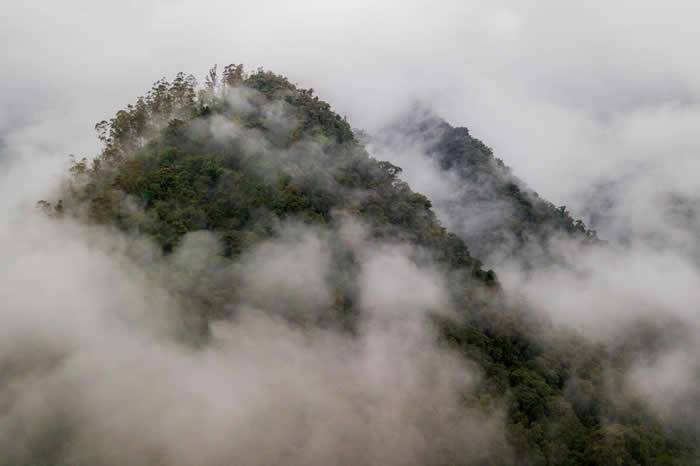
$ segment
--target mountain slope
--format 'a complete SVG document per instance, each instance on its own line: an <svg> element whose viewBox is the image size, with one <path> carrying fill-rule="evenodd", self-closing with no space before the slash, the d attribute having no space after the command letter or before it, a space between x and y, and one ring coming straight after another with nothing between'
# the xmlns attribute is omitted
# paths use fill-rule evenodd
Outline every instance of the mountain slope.
<svg viewBox="0 0 700 466"><path fill-rule="evenodd" d="M645 408L619 406L605 389L620 373L604 350L571 335L547 334L550 328L526 311L503 302L494 271L485 271L461 238L443 228L433 212L431 202L398 178L399 167L371 158L346 121L309 90L300 89L283 77L262 70L249 74L233 64L219 77L214 68L200 90L192 77L178 75L173 82L158 81L148 95L96 127L106 148L95 160L77 160L59 201L40 203L49 214L155 239L165 256L175 254L190 234L204 230L216 234L222 248L215 263L236 264L247 261L249 251L269 239L279 237L284 225L294 224L328 234L331 299L312 303L295 299L294 293L279 295L272 285L256 303L272 306L295 325L337 329L351 334L361 331L362 298L358 293L358 255L343 239L347 218L362 225L369 240L410 250L410 263L437 269L445 278L452 315L427 306L440 333L440 344L475 364L484 375L474 392L463 396L463 407L505 411L506 438L515 455L507 458L499 448L487 451L477 464L512 464L514 457L522 464L682 464L690 450L667 434ZM464 131L439 125L444 134L433 148L444 168L459 167L467 177L483 177L514 206L516 219L509 226L521 240L528 234L539 235L553 228L590 238L593 234L543 201L531 201L514 182L505 180L506 168L493 169L492 154ZM246 275L221 275L219 265L200 269L195 285L172 289L187 300L188 323L197 321L196 343L206 346L211 322L234 320ZM435 450L445 449L448 458L459 458L458 445L446 437L433 439ZM475 243L485 251L507 233L500 230L488 232L484 242ZM409 309L409 304L385 291L390 299ZM319 312L308 313L306 307L319 306ZM294 269L280 273L294 275Z"/></svg>
<svg viewBox="0 0 700 466"><path fill-rule="evenodd" d="M530 262L549 255L549 240L558 236L588 242L597 242L596 232L587 228L583 221L572 218L565 207L557 207L540 196L514 175L501 159L496 158L490 148L470 134L466 127L453 127L421 104L417 104L371 139L374 151L402 166L405 160L407 170L413 168L417 171L435 170L448 186L430 196L436 209L454 232L460 235L477 258L488 259L488 263L497 263L510 258L527 258ZM408 179L421 177L420 173L407 173ZM416 157L431 164L417 164ZM413 159L406 156L413 153Z"/></svg>

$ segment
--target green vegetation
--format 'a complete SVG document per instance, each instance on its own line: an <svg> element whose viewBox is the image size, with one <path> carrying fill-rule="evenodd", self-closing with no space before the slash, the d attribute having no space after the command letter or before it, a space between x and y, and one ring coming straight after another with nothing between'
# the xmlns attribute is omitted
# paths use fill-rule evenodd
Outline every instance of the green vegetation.
<svg viewBox="0 0 700 466"><path fill-rule="evenodd" d="M616 380L620 371L605 350L568 335L547 336L547 327L524 309L514 309L502 301L496 276L471 255L464 241L441 226L431 209L431 201L399 179L400 167L370 158L346 121L310 90L300 89L285 78L262 69L247 75L240 66L230 65L220 75L212 68L201 90L192 77L180 74L171 82L159 80L145 97L96 127L105 149L93 160L76 160L65 196L55 203L41 202L44 209L56 215L77 217L87 222L117 226L121 230L152 236L167 254L174 250L186 233L199 230L214 231L222 241L225 260L234 261L256 242L275 236L279 222L296 221L322 228L332 228L338 214L362 218L375 238L410 243L429 253L450 278L450 291L462 317L458 320L436 319L448 344L481 367L485 375L475 395L464 400L465 405L507 406L508 439L523 465L692 465L692 449L677 441L638 404L633 409L611 400L606 385ZM560 228L594 238L595 234L570 218L567 212L525 195L515 183L506 187L522 208L519 214L523 229L554 221ZM338 251L339 260L349 272L334 278L336 308L328 311L328 321L338 320L351 332L356 312L351 253ZM440 141L445 167L461 162L461 153L483 153L484 164L490 163L491 151L461 131ZM202 293L192 296L206 319L228 318L225 304L234 290L211 282Z"/></svg>
<svg viewBox="0 0 700 466"><path fill-rule="evenodd" d="M454 232L460 235L477 257L485 258L496 252L507 258L515 256L530 261L533 257L523 257L525 252L531 256L542 253L550 260L549 241L556 236L577 239L584 243L599 243L596 232L586 227L583 221L572 218L565 205L558 207L543 198L512 174L511 169L500 159L495 157L491 148L472 136L467 128L452 126L418 103L409 111L376 137L380 145L421 148L427 158L433 160L442 171L453 176L457 183L449 199L435 199L436 206L446 213L454 227ZM475 225L474 218L478 218L480 225Z"/></svg>

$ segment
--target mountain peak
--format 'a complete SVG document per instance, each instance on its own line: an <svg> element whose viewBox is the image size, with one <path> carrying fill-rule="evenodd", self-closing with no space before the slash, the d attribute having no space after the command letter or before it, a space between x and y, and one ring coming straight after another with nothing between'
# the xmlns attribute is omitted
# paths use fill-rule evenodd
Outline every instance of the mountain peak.
<svg viewBox="0 0 700 466"><path fill-rule="evenodd" d="M515 253L525 245L545 243L552 230L587 237L591 234L562 209L537 198L515 179L489 148L463 128L453 127L420 104L372 140L398 150L385 162L371 157L345 120L316 95L267 70L245 73L241 65L230 65L220 75L214 67L201 87L193 77L180 74L172 81L159 80L145 96L96 127L104 148L94 159L75 161L58 201L39 203L49 214L103 231L119 231L123 238L147 239L158 251L144 269L141 276L154 279L177 304L176 324L187 347L206 348L207 358L231 341L235 350L226 357L238 361L246 378L261 354L275 354L276 367L287 366L288 349L302 348L300 360L292 355L292 372L264 374L261 384L273 384L276 397L280 380L297 380L296 369L320 383L308 394L295 385L290 396L300 406L298 414L281 422L304 432L291 449L270 445L288 453L321 429L349 449L358 464L376 464L376 457L366 456L367 426L381 425L391 440L400 429L412 447L390 452L395 464L513 464L513 457L532 459L532 464L563 464L573 458L599 458L585 464L665 464L658 459L683 456L687 450L668 441L647 408L620 406L605 392L608 381L602 374L615 362L595 345L577 336L558 331L521 303L511 303L492 270L485 270L470 250L486 256L495 249ZM421 158L432 162L450 197L418 194L401 176L411 170L398 155L417 147ZM498 447L465 449L465 440L475 432L469 419L496 419L501 427L484 438ZM43 436L27 449L38 463L57 463L58 459L40 457L47 450ZM344 416L329 424L323 408L339 406ZM227 341L218 341L214 329L234 329ZM264 339L272 339L285 351L267 352ZM418 461L411 453L417 434L422 440ZM361 427L348 434L348 417ZM475 377L465 377L465 367L474 368ZM257 339L254 351L240 350ZM437 216L453 220L447 229ZM71 443L70 432L59 440Z"/></svg>

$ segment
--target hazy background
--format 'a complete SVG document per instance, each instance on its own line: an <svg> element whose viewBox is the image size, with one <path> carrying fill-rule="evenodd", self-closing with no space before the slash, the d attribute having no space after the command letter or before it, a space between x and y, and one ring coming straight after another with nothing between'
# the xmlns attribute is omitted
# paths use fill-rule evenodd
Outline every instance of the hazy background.
<svg viewBox="0 0 700 466"><path fill-rule="evenodd" d="M615 268L628 272L642 265L655 273L690 270L690 289L700 282L700 183L700 138L696 137L700 121L700 63L696 57L698 4L691 1L618 1L614 2L510 1L294 1L144 1L102 2L75 0L61 2L0 0L0 43L4 49L0 80L0 210L19 203L33 204L68 165L68 154L93 155L98 148L93 126L145 93L153 81L185 70L201 79L212 64L243 63L250 69L261 66L286 75L303 87L312 87L354 126L373 132L420 99L453 124L467 126L535 190L557 205L566 204L575 216L581 216L607 240L641 247L638 254L623 253L612 260L655 254L672 264L661 270L653 261L620 262ZM447 186L442 175L417 177L430 167L406 161L406 179L434 198ZM699 315L686 300L676 299L686 315ZM631 288L657 293L645 280ZM610 270L606 261L591 259L589 265ZM642 270L640 277L654 276Z"/></svg>
<svg viewBox="0 0 700 466"><path fill-rule="evenodd" d="M43 220L16 220L16 203L32 204L68 164L67 154L92 155L98 148L93 126L145 93L153 81L185 70L201 79L212 64L242 63L251 70L261 65L315 91L356 127L374 131L419 98L455 125L467 126L536 191L556 204L567 204L575 216L585 216L612 244L608 250L582 252L562 245L574 269L546 269L526 278L516 269L497 270L507 289L524 297L559 323L571 325L589 335L611 341L642 315L679 320L690 333L649 358L638 361L628 380L670 417L694 407L687 400L697 399L700 321L697 308L700 297L699 184L700 62L697 58L699 3L691 1L440 1L160 1L0 1L0 219L5 225L0 234L7 246L2 295L15 299L2 317L7 334L26 329L32 339L48 306L35 291L58 276L56 302L76 311L54 342L61 349L77 334L88 340L103 336L101 323L90 321L92 308L120 303L106 283L124 283L117 296L127 296L144 309L167 307L158 296L142 299L145 292L108 257L101 262L68 240L84 233L68 230L51 237ZM189 373L200 364L157 344L138 373L149 373L161 360L174 361L165 383L184 370ZM317 364L316 356L328 348L322 338L307 351L298 350L304 367L336 367L335 352ZM444 369L446 399L451 403L455 388L450 373L472 378L470 371L448 365ZM230 372L215 352L204 368L216 377ZM85 285L98 290L93 300L78 304L72 291ZM77 367L74 378L49 383L67 391L86 374ZM367 270L406 270L406 263L369 264ZM153 400L165 393L177 401L190 395L155 386ZM211 405L203 425L216 426L218 406ZM125 414L124 426L141 416L136 408ZM179 445L180 429L176 432L162 443ZM343 415L354 406L354 398L336 409ZM406 372L422 382L422 365ZM208 385L210 391L229 384L230 380ZM112 392L106 387L93 392L107 398ZM121 425L106 427L107 432L123 433ZM86 363L88 376L101 365ZM320 397L334 398L334 385ZM110 343L95 346L109 355ZM411 396L420 395L425 387L419 384ZM76 275L62 273L67 263ZM356 389L374 395L372 386ZM391 296L400 296L409 291L399 288ZM123 396L141 396L134 388ZM289 349L274 347L273 356ZM696 407L691 422L697 423Z"/></svg>
<svg viewBox="0 0 700 466"><path fill-rule="evenodd" d="M690 1L618 1L614 2L508 1L294 1L142 1L104 2L70 0L63 2L2 0L0 7L0 42L4 48L0 79L0 140L4 142L4 158L44 154L62 162L67 153L88 154L96 147L92 126L146 91L152 81L184 70L202 77L212 63L242 62L249 68L262 66L287 75L302 86L312 87L357 126L372 130L415 98L425 100L454 124L467 126L541 194L555 202L570 204L575 213L584 213L582 192L595 180L640 171L659 173L658 178L688 192L697 168L695 129L699 121L700 64L696 56L698 3Z"/></svg>

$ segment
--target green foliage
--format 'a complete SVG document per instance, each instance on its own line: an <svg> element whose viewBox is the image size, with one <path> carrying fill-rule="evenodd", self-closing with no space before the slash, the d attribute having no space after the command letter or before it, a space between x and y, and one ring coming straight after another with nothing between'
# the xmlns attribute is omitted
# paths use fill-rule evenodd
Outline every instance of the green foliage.
<svg viewBox="0 0 700 466"><path fill-rule="evenodd" d="M438 224L430 201L398 178L401 168L372 159L355 137L346 120L333 112L328 104L276 74L262 70L247 75L240 65L229 65L220 80L215 67L210 70L202 90L197 91L194 78L179 73L173 82L159 80L147 95L96 128L105 148L90 166L84 159L73 164L73 185L55 207L44 200L41 206L48 211L84 217L88 221L146 234L155 239L167 255L189 231L210 230L222 239L224 256L233 259L264 238L273 236L280 221L295 220L314 225L331 225L336 211L362 218L375 237L409 242L425 250L446 270L461 319L437 319L447 343L482 367L485 377L479 389L479 402L502 404L507 412L509 440L524 464L561 465L633 465L682 464L688 450L669 441L648 416L624 423L603 392L607 355L578 340L556 345L538 339L540 322L501 303L495 272L483 270L479 261L472 257L464 241ZM562 228L595 236L566 212L524 195L515 182L502 186L522 207L522 223L556 222ZM342 266L333 280L336 288L334 308L327 319L339 319L351 329L355 309L354 258L343 250L335 252ZM480 142L459 131L441 141L444 167L462 163L467 151L475 164L493 164L491 151ZM206 302L209 317L227 317L225 302L231 287L208 284ZM294 123L285 138L275 137L277 129L265 115L274 103L288 110L287 121ZM222 137L215 137L206 129L222 122L236 128ZM245 88L248 108L242 112L230 96Z"/></svg>
<svg viewBox="0 0 700 466"><path fill-rule="evenodd" d="M459 181L459 188L451 200L439 199L441 210L447 212L449 217L455 221L456 231L478 257L485 258L496 251L505 257L516 256L523 259L523 251L541 251L549 260L549 240L558 235L579 240L585 244L599 242L596 232L586 227L583 221L572 218L565 207L557 207L542 198L514 176L502 160L495 157L492 150L481 141L471 136L468 129L463 127L454 127L435 115L429 110L417 105L409 114L405 115L378 136L379 143L387 142L393 147L396 137L402 138L397 146L402 147L406 141L413 145L424 149L428 157L435 161L440 168ZM483 215L483 226L475 227L475 219ZM468 224L469 228L459 229L460 222Z"/></svg>

